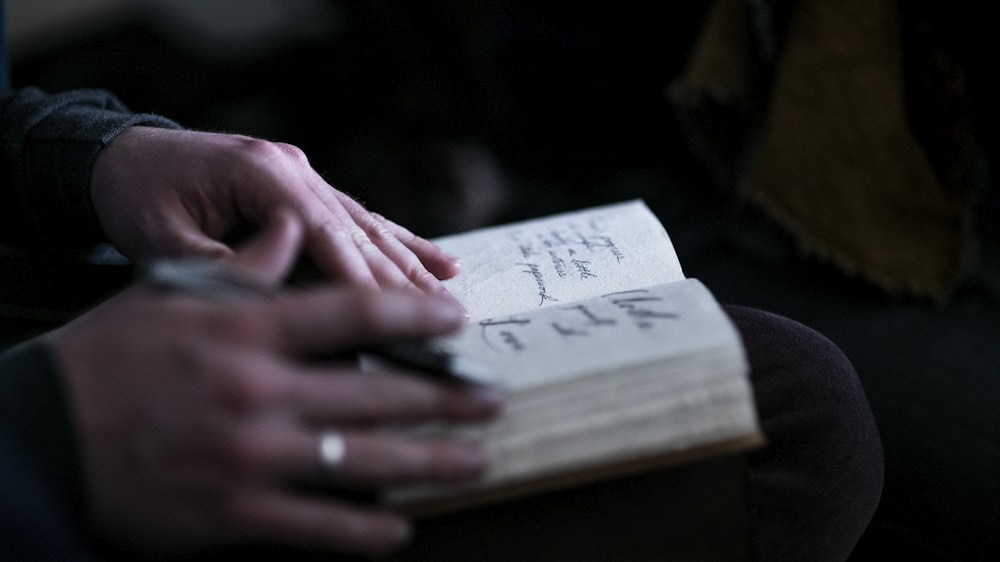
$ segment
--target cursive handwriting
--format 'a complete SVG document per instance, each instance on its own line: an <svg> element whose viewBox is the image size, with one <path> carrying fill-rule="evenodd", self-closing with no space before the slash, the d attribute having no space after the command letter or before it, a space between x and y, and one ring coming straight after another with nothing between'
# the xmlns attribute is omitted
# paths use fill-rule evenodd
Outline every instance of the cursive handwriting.
<svg viewBox="0 0 1000 562"><path fill-rule="evenodd" d="M532 324L530 319L513 317L501 320L489 319L483 320L478 323L481 328L480 337L489 347L501 352L507 350L517 352L523 351L527 347L524 343L515 333L515 329ZM499 342L495 341L494 334L499 337Z"/></svg>
<svg viewBox="0 0 1000 562"><path fill-rule="evenodd" d="M564 259L557 255L556 251L550 250L549 253L552 263L554 269L559 278L565 278L568 274L566 264Z"/></svg>
<svg viewBox="0 0 1000 562"><path fill-rule="evenodd" d="M539 298L539 302L538 306L542 306L547 301L557 302L559 300L548 293L548 291L543 274L539 265L531 263L517 263L516 265L528 268L522 271L531 275L536 283Z"/></svg>
<svg viewBox="0 0 1000 562"><path fill-rule="evenodd" d="M506 325L526 325L531 323L531 319L517 318L509 318L511 319L502 320L486 319L479 322L480 327L490 327Z"/></svg>
<svg viewBox="0 0 1000 562"><path fill-rule="evenodd" d="M612 318L604 318L600 317L590 308L584 304L577 304L579 305L568 306L561 309L563 310L572 311L576 311L582 314L589 326L611 326L617 324L616 320Z"/></svg>
<svg viewBox="0 0 1000 562"><path fill-rule="evenodd" d="M499 333L502 342L508 346L512 351L522 351L526 348L524 344L511 330L504 330Z"/></svg>
<svg viewBox="0 0 1000 562"><path fill-rule="evenodd" d="M666 319L674 320L680 317L675 312L665 311L656 307L657 304L662 303L663 299L656 296L647 296L645 290L620 292L605 296L611 297L612 304L625 312L636 324L640 329L648 329L654 326L654 321Z"/></svg>
<svg viewBox="0 0 1000 562"><path fill-rule="evenodd" d="M571 326L566 326L557 322L552 322L551 326L559 336L565 337L574 336L587 336L590 334L587 330Z"/></svg>
<svg viewBox="0 0 1000 562"><path fill-rule="evenodd" d="M590 268L592 262L578 259L573 259L571 262L575 268L580 279L594 278L598 277Z"/></svg>

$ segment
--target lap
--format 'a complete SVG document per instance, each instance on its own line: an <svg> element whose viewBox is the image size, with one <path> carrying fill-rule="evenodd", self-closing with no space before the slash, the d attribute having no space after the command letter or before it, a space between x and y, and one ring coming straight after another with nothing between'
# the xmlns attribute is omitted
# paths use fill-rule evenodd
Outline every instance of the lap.
<svg viewBox="0 0 1000 562"><path fill-rule="evenodd" d="M751 369L751 378L766 445L746 456L745 464L749 495L749 520L759 560L845 560L870 521L881 493L883 468L880 440L865 395L849 360L834 344L817 332L790 319L751 308L728 306L724 307L743 337ZM697 502L687 503L677 495L679 478L688 483L693 473L702 472L705 479L722 478L733 472L715 472L719 465L700 465L686 472L675 468L581 487L446 517L417 527L418 549L403 552L400 560L527 559L588 560L660 560L683 542L670 535L678 529L678 519L705 516L694 512ZM734 540L737 527L718 521L719 540Z"/></svg>
<svg viewBox="0 0 1000 562"><path fill-rule="evenodd" d="M751 367L751 376L761 424L769 443L748 456L750 482L757 532L758 551L762 560L845 560L874 514L882 490L883 466L881 443L864 391L848 358L824 336L792 320L755 309L727 305L726 310L742 335Z"/></svg>

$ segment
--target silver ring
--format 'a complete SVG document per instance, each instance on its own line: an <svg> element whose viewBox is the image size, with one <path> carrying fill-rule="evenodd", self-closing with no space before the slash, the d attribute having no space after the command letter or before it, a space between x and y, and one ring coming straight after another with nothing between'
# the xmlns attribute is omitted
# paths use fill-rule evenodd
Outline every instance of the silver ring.
<svg viewBox="0 0 1000 562"><path fill-rule="evenodd" d="M328 430L321 433L319 439L319 445L318 449L320 466L326 470L335 470L341 466L346 456L346 443L344 437L339 432L332 430Z"/></svg>

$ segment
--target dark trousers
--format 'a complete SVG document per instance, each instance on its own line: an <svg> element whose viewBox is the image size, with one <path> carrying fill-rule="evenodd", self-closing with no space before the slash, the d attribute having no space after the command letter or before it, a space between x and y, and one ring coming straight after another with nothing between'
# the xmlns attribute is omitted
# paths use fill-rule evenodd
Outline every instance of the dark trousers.
<svg viewBox="0 0 1000 562"><path fill-rule="evenodd" d="M822 335L787 318L752 309L728 305L727 310L743 337L751 366L751 375L760 419L769 445L749 456L752 501L755 511L757 549L761 562L783 560L845 560L873 516L881 494L884 470L880 439L866 397L852 365L842 352Z"/></svg>

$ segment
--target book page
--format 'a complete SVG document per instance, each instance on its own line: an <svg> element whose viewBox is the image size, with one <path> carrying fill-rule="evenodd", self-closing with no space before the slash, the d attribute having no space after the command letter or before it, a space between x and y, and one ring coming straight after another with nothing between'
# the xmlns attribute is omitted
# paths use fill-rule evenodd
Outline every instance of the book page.
<svg viewBox="0 0 1000 562"><path fill-rule="evenodd" d="M747 362L737 331L705 286L695 278L647 288L617 292L569 304L475 321L460 334L443 342L454 352L481 360L497 369L509 399L502 417L486 425L427 426L427 435L443 432L482 443L491 462L486 476L468 489L499 487L565 473L656 457L664 462L668 454L703 454L715 447L746 447L760 441ZM390 495L396 502L463 494L463 489L429 487L399 490Z"/></svg>
<svg viewBox="0 0 1000 562"><path fill-rule="evenodd" d="M577 300L625 290L646 287L684 279L684 275L669 236L660 222L641 200L627 202L578 211L445 237L435 240L441 247L462 260L464 269L456 278L445 281L445 286L465 305L474 320L556 305L566 305Z"/></svg>
<svg viewBox="0 0 1000 562"><path fill-rule="evenodd" d="M596 373L613 373L635 365L666 362L681 356L697 356L711 350L740 350L741 346L738 334L707 288L699 280L689 279L663 285L615 292L592 298L521 313L495 316L473 321L458 335L440 340L441 345L452 353L478 361L495 371L502 386L515 391L559 382Z"/></svg>

